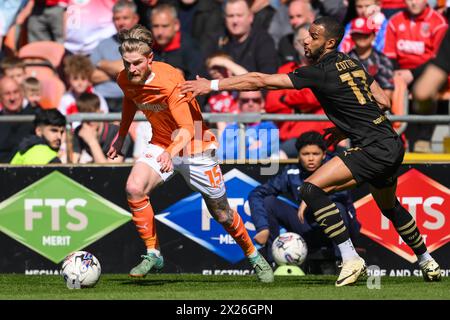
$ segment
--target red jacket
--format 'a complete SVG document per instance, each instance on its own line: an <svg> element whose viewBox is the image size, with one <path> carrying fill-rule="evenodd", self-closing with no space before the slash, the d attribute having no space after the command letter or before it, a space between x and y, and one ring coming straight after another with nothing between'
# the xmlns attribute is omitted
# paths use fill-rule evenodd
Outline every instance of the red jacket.
<svg viewBox="0 0 450 320"><path fill-rule="evenodd" d="M323 109L311 90L308 88L299 90L293 89L286 89L273 91L269 91L266 98L266 112L271 113L291 114L298 113L319 114L317 115L324 114ZM289 139L296 138L303 133L311 130L315 130L323 133L323 129L334 126L330 121L285 121L283 122L278 122L280 140L285 141ZM278 68L278 73L289 73L302 66L294 62L289 62ZM279 101L282 96L284 96L284 102Z"/></svg>
<svg viewBox="0 0 450 320"><path fill-rule="evenodd" d="M428 7L418 17L413 17L406 11L400 12L394 15L390 20L387 28L384 52L386 56L397 61L401 69L410 69L415 68L434 57L436 53L448 27L447 23L444 17L436 11Z"/></svg>

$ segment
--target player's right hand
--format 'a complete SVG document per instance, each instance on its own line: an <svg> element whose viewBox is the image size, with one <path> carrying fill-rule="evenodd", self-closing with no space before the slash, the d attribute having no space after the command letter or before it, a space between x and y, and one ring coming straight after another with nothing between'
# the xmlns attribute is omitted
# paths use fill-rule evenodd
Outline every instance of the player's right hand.
<svg viewBox="0 0 450 320"><path fill-rule="evenodd" d="M187 81L183 83L178 85L182 94L186 94L192 91L192 95L191 100L197 96L200 95L204 95L209 93L212 91L210 87L211 85L211 81L201 77L197 75L195 80Z"/></svg>
<svg viewBox="0 0 450 320"><path fill-rule="evenodd" d="M107 153L107 157L111 159L115 159L116 158L120 155L122 155L121 151L124 142L124 138L118 137L113 143Z"/></svg>

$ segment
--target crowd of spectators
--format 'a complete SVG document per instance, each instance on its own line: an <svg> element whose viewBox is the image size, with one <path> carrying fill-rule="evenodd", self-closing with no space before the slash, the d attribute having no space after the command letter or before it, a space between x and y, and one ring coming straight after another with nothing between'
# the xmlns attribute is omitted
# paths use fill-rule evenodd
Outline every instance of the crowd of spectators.
<svg viewBox="0 0 450 320"><path fill-rule="evenodd" d="M116 76L124 67L118 49L118 32L140 23L153 31L155 60L166 62L180 70L186 79L193 79L198 75L214 80L253 71L265 73L288 73L309 62L304 55L303 42L314 19L321 16L333 16L345 25L345 35L338 49L359 60L391 98L394 108L385 112L397 113L399 102L394 99L402 95L396 91L411 88L427 61L434 57L448 28L448 16L450 1L414 0L160 0L24 0L12 2L0 2L0 115L36 114L43 110L56 109L64 116L80 112L121 112L123 95L116 83ZM261 92L216 92L199 100L204 112L227 113L324 114L323 109L310 89ZM312 130L321 132L332 123L316 121L306 122L278 121L249 124L245 126L245 149L247 158L295 158L299 153L294 143L302 133ZM69 139L63 135L58 157L63 162L106 162L105 151L116 130L115 124L85 122L73 124ZM0 123L0 163L9 163L18 151L22 140L37 133L32 123ZM218 153L222 159L237 159L239 151L239 126L234 123L219 122L209 124L216 129L223 148ZM430 152L434 125L410 124L402 134L408 150L412 152ZM132 127L125 157L133 158L151 136L151 128L148 124L136 123ZM429 114L439 112L439 105L425 111L414 107L414 101L410 101L404 113ZM50 82L50 73L55 77ZM64 90L58 95L61 85Z"/></svg>

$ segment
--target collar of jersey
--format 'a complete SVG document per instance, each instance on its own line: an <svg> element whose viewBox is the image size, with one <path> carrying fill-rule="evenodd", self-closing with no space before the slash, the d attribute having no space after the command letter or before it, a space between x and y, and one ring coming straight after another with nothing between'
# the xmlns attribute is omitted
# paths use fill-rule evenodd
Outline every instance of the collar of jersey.
<svg viewBox="0 0 450 320"><path fill-rule="evenodd" d="M147 79L144 84L148 84L154 79L155 75L155 74L156 73L152 72Z"/></svg>

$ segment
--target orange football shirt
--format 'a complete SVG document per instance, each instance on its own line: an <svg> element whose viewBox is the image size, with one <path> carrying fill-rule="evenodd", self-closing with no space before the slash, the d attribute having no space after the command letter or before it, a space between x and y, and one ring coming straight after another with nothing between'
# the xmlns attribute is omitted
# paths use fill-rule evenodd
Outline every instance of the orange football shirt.
<svg viewBox="0 0 450 320"><path fill-rule="evenodd" d="M164 147L170 154L173 147L177 144L173 140L176 130L182 128L187 129L192 138L190 142L179 155L200 153L208 149L217 147L217 140L213 133L208 129L203 120L199 104L194 98L190 102L191 92L187 95L181 93L177 85L185 81L180 71L165 63L154 61L151 66L152 72L144 84L136 84L132 83L128 80L126 70L122 70L118 75L117 82L124 93L122 116L119 134L121 136L125 136L134 117L137 110L141 110L145 115L152 127L153 134L150 143Z"/></svg>

